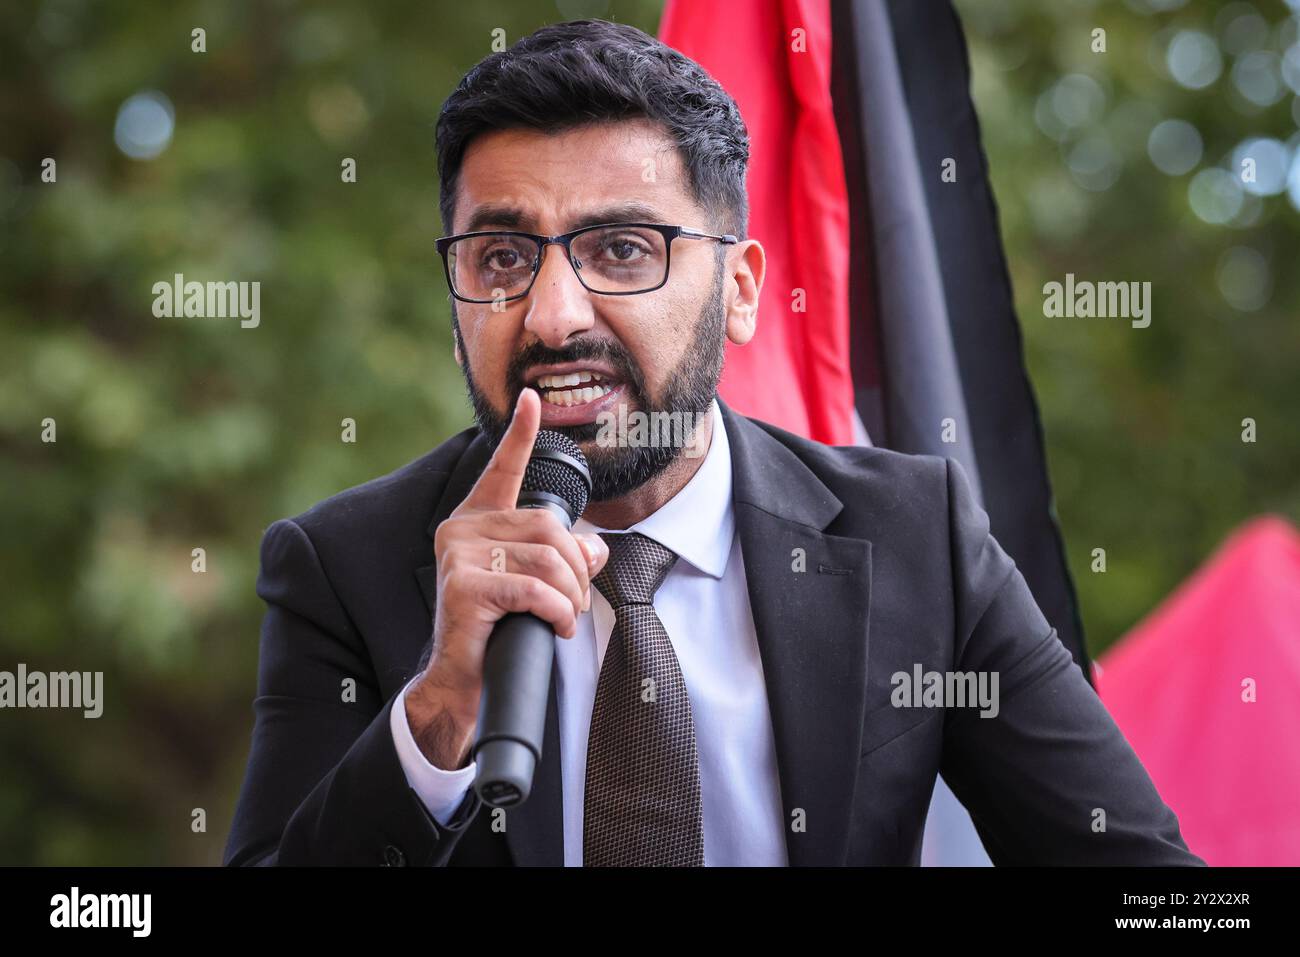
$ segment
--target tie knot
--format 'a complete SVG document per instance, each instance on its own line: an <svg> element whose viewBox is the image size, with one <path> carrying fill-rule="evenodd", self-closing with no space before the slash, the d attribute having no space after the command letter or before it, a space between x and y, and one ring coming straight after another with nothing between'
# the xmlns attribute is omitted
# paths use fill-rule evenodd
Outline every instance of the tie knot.
<svg viewBox="0 0 1300 957"><path fill-rule="evenodd" d="M599 533L609 548L610 554L606 564L592 582L615 611L624 606L634 604L650 604L678 557L674 552L652 539L639 533Z"/></svg>

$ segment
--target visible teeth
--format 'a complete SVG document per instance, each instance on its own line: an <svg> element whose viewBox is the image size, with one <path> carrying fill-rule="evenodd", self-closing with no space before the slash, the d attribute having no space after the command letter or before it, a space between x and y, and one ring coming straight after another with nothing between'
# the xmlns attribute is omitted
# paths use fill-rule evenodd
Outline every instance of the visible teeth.
<svg viewBox="0 0 1300 957"><path fill-rule="evenodd" d="M559 375L542 375L537 381L537 386L542 389L549 388L560 388L574 386L590 381L601 382L606 381L600 373L585 370Z"/></svg>
<svg viewBox="0 0 1300 957"><path fill-rule="evenodd" d="M611 388L601 385L582 389L546 390L542 392L542 399L549 403L564 406L570 406L590 402L613 391ZM538 385L545 385L543 381Z"/></svg>

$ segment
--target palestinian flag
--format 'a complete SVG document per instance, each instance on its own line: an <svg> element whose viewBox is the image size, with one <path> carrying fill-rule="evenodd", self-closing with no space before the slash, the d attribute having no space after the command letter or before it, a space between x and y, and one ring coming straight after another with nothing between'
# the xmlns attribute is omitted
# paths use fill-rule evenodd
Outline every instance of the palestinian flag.
<svg viewBox="0 0 1300 957"><path fill-rule="evenodd" d="M864 444L953 457L962 463L990 517L993 535L1017 563L1049 621L1090 681L1091 670L1048 482L1041 424L1023 360L1021 337L970 88L970 70L962 27L949 0L731 0L726 4L668 0L659 38L703 65L736 99L751 136L750 232L769 252L757 337L744 348L729 348L720 392L737 411L830 444ZM927 829L925 863L987 863L969 822L944 809L956 801L941 787Z"/></svg>

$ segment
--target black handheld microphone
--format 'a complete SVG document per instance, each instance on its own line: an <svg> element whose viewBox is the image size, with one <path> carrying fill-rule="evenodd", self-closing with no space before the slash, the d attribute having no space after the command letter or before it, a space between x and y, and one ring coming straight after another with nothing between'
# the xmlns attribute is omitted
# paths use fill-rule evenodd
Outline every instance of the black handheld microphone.
<svg viewBox="0 0 1300 957"><path fill-rule="evenodd" d="M507 807L523 803L529 795L536 766L541 759L547 704L556 638L551 624L529 613L510 613L498 620L486 647L476 740L472 752L477 767L474 788L485 805ZM545 508L557 516L566 528L571 528L585 509L592 487L587 461L576 444L560 432L540 429L524 476L517 504L518 508Z"/></svg>

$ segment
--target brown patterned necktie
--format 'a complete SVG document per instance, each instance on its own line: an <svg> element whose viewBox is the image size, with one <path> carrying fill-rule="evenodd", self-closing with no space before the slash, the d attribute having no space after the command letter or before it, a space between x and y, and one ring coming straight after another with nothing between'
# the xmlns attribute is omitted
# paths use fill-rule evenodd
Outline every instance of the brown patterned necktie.
<svg viewBox="0 0 1300 957"><path fill-rule="evenodd" d="M651 601L677 559L677 555L649 537L635 533L600 534L610 548L609 560L592 582L615 611L615 622L600 670L589 736L584 799L583 866L704 866L703 824L697 748L690 701L676 655Z"/></svg>

